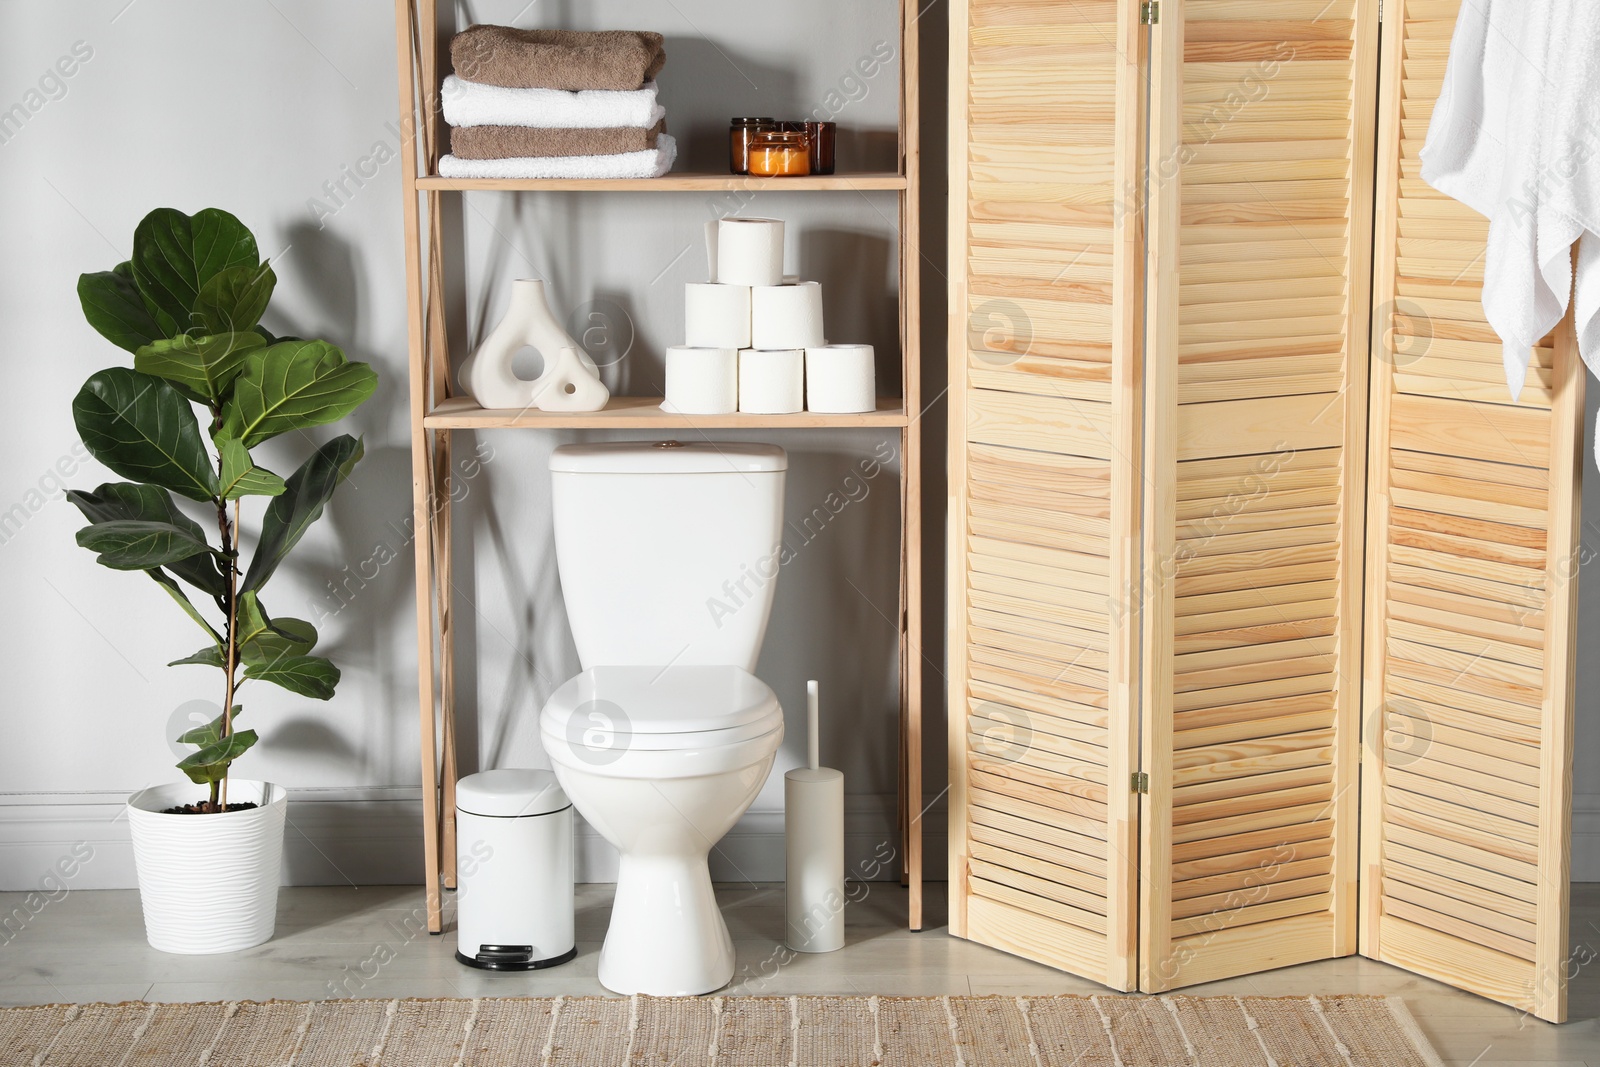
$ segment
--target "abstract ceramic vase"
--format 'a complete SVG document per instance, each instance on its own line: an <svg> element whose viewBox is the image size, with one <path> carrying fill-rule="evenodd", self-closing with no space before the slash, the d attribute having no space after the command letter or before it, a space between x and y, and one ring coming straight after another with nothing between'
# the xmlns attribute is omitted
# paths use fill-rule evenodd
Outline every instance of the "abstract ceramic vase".
<svg viewBox="0 0 1600 1067"><path fill-rule="evenodd" d="M594 411L603 408L609 399L609 389L601 382L594 362L551 313L542 280L514 280L510 303L504 316L474 353L461 365L457 380L483 409L537 409L547 411ZM524 347L535 348L544 360L542 373L532 381L518 376L513 369L514 356Z"/></svg>

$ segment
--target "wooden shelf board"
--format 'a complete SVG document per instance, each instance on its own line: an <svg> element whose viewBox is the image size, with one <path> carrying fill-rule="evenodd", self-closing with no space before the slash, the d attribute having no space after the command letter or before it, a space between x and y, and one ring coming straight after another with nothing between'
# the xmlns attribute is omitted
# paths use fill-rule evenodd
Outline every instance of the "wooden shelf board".
<svg viewBox="0 0 1600 1067"><path fill-rule="evenodd" d="M715 190L784 191L855 191L902 190L907 188L906 176L891 172L867 172L782 178L759 178L721 173L686 173L672 173L655 179L479 179L430 176L416 178L416 187L423 190L488 191L598 191L677 192Z"/></svg>
<svg viewBox="0 0 1600 1067"><path fill-rule="evenodd" d="M425 416L424 425L431 429L556 428L575 429L619 429L642 428L691 431L700 429L902 427L910 423L902 398L895 397L879 398L876 412L850 414L801 413L772 415L741 413L721 415L685 415L662 412L659 397L612 397L604 410L578 413L484 409L465 397L448 398Z"/></svg>

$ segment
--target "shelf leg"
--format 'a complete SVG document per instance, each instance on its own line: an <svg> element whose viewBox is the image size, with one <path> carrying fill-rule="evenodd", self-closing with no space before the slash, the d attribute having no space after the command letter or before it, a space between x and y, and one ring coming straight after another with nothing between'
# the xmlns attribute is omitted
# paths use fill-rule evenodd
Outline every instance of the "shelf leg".
<svg viewBox="0 0 1600 1067"><path fill-rule="evenodd" d="M457 828L455 794L459 771L456 724L453 610L451 459L451 434L447 431L436 433L434 443L435 511L433 533L439 652L439 672L442 736L441 814L442 818L441 856L444 889L455 890L457 882Z"/></svg>
<svg viewBox="0 0 1600 1067"><path fill-rule="evenodd" d="M396 0L396 39L401 123L408 129L402 140L402 176L404 240L406 261L409 407L412 451L413 529L412 542L415 560L419 734L424 856L425 902L429 931L442 933L443 923L440 876L438 725L435 686L434 593L432 569L433 514L430 439L423 420L431 399L424 332L421 245L416 179L418 162L413 122L416 113L415 12L412 0Z"/></svg>
<svg viewBox="0 0 1600 1067"><path fill-rule="evenodd" d="M904 688L905 786L908 818L905 847L908 888L908 928L913 931L922 930L924 905L923 840L923 754L922 713L924 664L921 583L921 502L920 483L921 445L919 428L914 424L902 431L902 479L905 502L903 519L905 611L905 667L902 684Z"/></svg>
<svg viewBox="0 0 1600 1067"><path fill-rule="evenodd" d="M413 546L415 556L420 730L426 905L430 932L440 933L443 927L441 891L440 838L440 778L437 748L438 721L435 691L435 636L433 607L435 602L431 561L433 536L433 510L427 439L430 431L418 430L421 440L416 442L413 452L414 520L416 527Z"/></svg>

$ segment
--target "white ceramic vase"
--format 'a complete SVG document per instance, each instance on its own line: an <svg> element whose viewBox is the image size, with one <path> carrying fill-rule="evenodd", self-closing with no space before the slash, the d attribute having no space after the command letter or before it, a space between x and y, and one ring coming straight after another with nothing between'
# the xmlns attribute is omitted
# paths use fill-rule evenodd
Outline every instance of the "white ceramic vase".
<svg viewBox="0 0 1600 1067"><path fill-rule="evenodd" d="M551 313L542 280L514 280L510 303L504 317L473 354L460 366L458 384L483 408L520 410L530 408L548 411L592 411L602 409L609 400L609 389L601 382L595 363ZM534 380L523 379L514 372L513 360L517 352L528 345L536 349L544 360L543 372Z"/></svg>
<svg viewBox="0 0 1600 1067"><path fill-rule="evenodd" d="M127 808L147 939L152 948L172 953L203 954L236 951L269 941L274 931L287 798L284 787L257 781L229 779L228 803L255 802L258 808L209 815L162 814L165 809L206 799L210 787L186 783L155 786L133 794Z"/></svg>

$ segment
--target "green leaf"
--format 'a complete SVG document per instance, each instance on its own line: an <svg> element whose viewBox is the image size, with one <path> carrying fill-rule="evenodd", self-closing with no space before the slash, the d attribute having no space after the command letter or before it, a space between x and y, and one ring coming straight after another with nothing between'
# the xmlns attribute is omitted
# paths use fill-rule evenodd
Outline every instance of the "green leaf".
<svg viewBox="0 0 1600 1067"><path fill-rule="evenodd" d="M214 275L202 285L194 310L204 328L212 334L253 330L268 306L276 283L276 277L268 263L252 266L242 265L228 268Z"/></svg>
<svg viewBox="0 0 1600 1067"><path fill-rule="evenodd" d="M89 526L78 531L76 538L79 545L99 554L97 561L107 567L120 570L145 570L187 559L197 554L211 551L210 546L179 527L168 523L139 520L114 520Z"/></svg>
<svg viewBox="0 0 1600 1067"><path fill-rule="evenodd" d="M322 657L307 655L293 655L262 663L247 663L245 671L246 677L276 684L297 694L319 700L330 700L340 677L340 672L332 662Z"/></svg>
<svg viewBox="0 0 1600 1067"><path fill-rule="evenodd" d="M296 618L285 617L270 620L266 629L257 633L241 647L241 657L246 664L268 664L293 656L304 655L314 647L318 639L317 630L308 622Z"/></svg>
<svg viewBox="0 0 1600 1067"><path fill-rule="evenodd" d="M349 414L372 394L376 386L376 374L367 364L348 361L340 349L323 341L293 341L277 343L249 354L225 409L219 438L237 438L250 448L279 434L332 422Z"/></svg>
<svg viewBox="0 0 1600 1067"><path fill-rule="evenodd" d="M68 491L66 496L92 524L118 520L138 520L162 522L178 527L198 540L206 539L202 527L179 509L169 494L157 486L123 482L103 484L90 493L74 490ZM226 596L227 584L210 554L203 556L198 555L168 565L172 573L213 598ZM181 590L168 590L183 601L180 606L189 604ZM160 582L166 575L152 574ZM186 608L193 614L193 606Z"/></svg>
<svg viewBox="0 0 1600 1067"><path fill-rule="evenodd" d="M234 215L216 208L204 209L191 217L168 207L149 212L135 230L131 270L141 293L154 307L162 337L176 336L197 323L194 317L202 290L214 276L234 266L256 267L260 261L253 235Z"/></svg>
<svg viewBox="0 0 1600 1067"><path fill-rule="evenodd" d="M217 644L209 645L186 657L169 662L167 666L188 665L203 665L225 670L226 666L223 650Z"/></svg>
<svg viewBox="0 0 1600 1067"><path fill-rule="evenodd" d="M135 354L135 370L167 380L189 399L213 405L224 398L230 385L240 372L249 353L266 346L266 340L249 330L243 332L197 335L185 334L169 339L161 339L140 348Z"/></svg>
<svg viewBox="0 0 1600 1067"><path fill-rule="evenodd" d="M77 291L85 318L94 329L109 341L128 351L134 351L164 335L152 309L141 295L132 275L130 263L124 261L111 271L81 274L78 282Z"/></svg>
<svg viewBox="0 0 1600 1067"><path fill-rule="evenodd" d="M130 369L113 367L92 375L74 399L73 412L77 429L90 453L114 472L126 478L161 486L195 500L215 500L220 490L191 405L172 385L159 378Z"/></svg>
<svg viewBox="0 0 1600 1067"><path fill-rule="evenodd" d="M171 576L158 567L146 571L200 627L204 629L218 647L222 644L223 638L198 611L187 595ZM193 560L180 564L172 565L174 570Z"/></svg>
<svg viewBox="0 0 1600 1067"><path fill-rule="evenodd" d="M313 523L321 516L326 503L363 455L363 441L345 434L326 443L288 478L284 494L273 499L264 515L258 546L241 588L245 591L258 590L263 586Z"/></svg>
<svg viewBox="0 0 1600 1067"><path fill-rule="evenodd" d="M167 492L157 486L125 482L103 483L91 493L75 490L67 490L66 497L93 523L124 519L162 521L181 528L196 538L204 538L202 526L180 510Z"/></svg>
<svg viewBox="0 0 1600 1067"><path fill-rule="evenodd" d="M242 647L270 630L271 622L260 604L256 593L251 590L242 590L239 596L238 619L236 638L236 646Z"/></svg>
<svg viewBox="0 0 1600 1067"><path fill-rule="evenodd" d="M192 728L175 740L182 743L206 746L216 743L221 740L224 723L224 717L220 715L204 726ZM236 705L232 710L232 719L235 723L242 711L242 706Z"/></svg>
<svg viewBox="0 0 1600 1067"><path fill-rule="evenodd" d="M214 742L186 758L177 765L196 784L208 784L221 780L227 776L229 765L257 742L257 733L252 730L234 732L227 739Z"/></svg>
<svg viewBox="0 0 1600 1067"><path fill-rule="evenodd" d="M278 475L255 465L243 443L235 439L227 439L219 443L222 463L221 484L224 498L232 500L247 495L277 496L285 491L285 483Z"/></svg>

